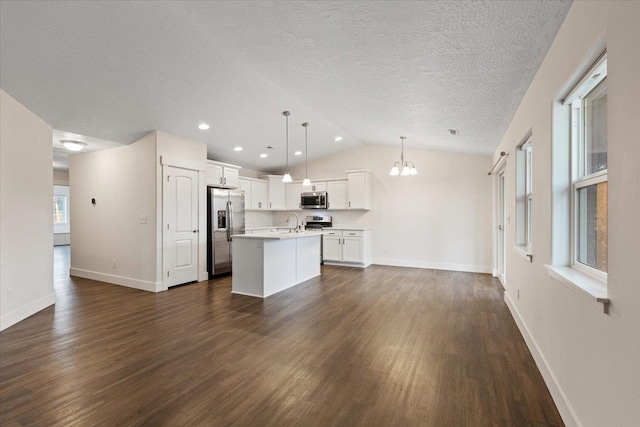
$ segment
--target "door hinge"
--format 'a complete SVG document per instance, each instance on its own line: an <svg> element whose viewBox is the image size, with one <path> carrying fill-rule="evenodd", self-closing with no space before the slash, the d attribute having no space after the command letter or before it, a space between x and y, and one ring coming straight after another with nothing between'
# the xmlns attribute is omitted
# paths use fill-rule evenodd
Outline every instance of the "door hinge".
<svg viewBox="0 0 640 427"><path fill-rule="evenodd" d="M170 273L168 270L167 272L167 277L171 276L170 275Z"/></svg>
<svg viewBox="0 0 640 427"><path fill-rule="evenodd" d="M167 175L167 181L168 183L170 179L170 175Z"/></svg>
<svg viewBox="0 0 640 427"><path fill-rule="evenodd" d="M167 230L169 230L169 224L167 224Z"/></svg>

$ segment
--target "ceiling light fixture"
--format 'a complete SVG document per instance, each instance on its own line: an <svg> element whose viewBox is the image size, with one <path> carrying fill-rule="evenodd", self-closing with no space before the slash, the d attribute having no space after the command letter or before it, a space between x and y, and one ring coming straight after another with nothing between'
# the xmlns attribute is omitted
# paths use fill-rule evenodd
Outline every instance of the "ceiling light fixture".
<svg viewBox="0 0 640 427"><path fill-rule="evenodd" d="M307 134L309 122L304 122L306 123L302 123L302 125L305 129L305 178L303 181L302 186L311 186L311 183L308 177L308 136Z"/></svg>
<svg viewBox="0 0 640 427"><path fill-rule="evenodd" d="M207 130L211 127L209 125L205 123L200 123L202 124L199 124L198 128L201 130Z"/></svg>
<svg viewBox="0 0 640 427"><path fill-rule="evenodd" d="M61 140L62 145L68 150L71 151L81 151L87 144L83 142L70 140Z"/></svg>
<svg viewBox="0 0 640 427"><path fill-rule="evenodd" d="M343 138L341 136L337 136L335 139L336 142L338 142L342 141Z"/></svg>
<svg viewBox="0 0 640 427"><path fill-rule="evenodd" d="M234 148L234 151L238 152L243 150L243 147L239 146L238 146Z"/></svg>
<svg viewBox="0 0 640 427"><path fill-rule="evenodd" d="M400 175L404 176L411 175L415 175L418 173L413 163L414 162L409 162L404 160L404 141L407 137L401 136L401 161L399 162L396 161L389 174L391 176L396 176Z"/></svg>
<svg viewBox="0 0 640 427"><path fill-rule="evenodd" d="M258 157L262 158L266 158L268 155L265 153L263 153Z"/></svg>
<svg viewBox="0 0 640 427"><path fill-rule="evenodd" d="M298 156L302 154L302 153L301 151L297 151L293 154L296 156Z"/></svg>
<svg viewBox="0 0 640 427"><path fill-rule="evenodd" d="M292 176L288 173L289 167L288 157L289 149L288 151L289 145L288 124L288 120L290 113L289 111L285 111L281 114L284 115L286 120L286 166L285 173L283 177L282 182L286 183L290 183L294 180L292 180Z"/></svg>

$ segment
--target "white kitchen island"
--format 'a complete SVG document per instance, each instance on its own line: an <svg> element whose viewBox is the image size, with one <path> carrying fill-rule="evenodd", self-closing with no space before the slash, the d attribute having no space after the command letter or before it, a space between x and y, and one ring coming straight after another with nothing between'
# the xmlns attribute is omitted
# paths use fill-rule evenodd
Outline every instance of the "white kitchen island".
<svg viewBox="0 0 640 427"><path fill-rule="evenodd" d="M304 231L299 233L291 232L266 232L238 235L233 235L232 256L232 293L264 298L294 286L307 280L320 275L320 250L322 232L316 231Z"/></svg>

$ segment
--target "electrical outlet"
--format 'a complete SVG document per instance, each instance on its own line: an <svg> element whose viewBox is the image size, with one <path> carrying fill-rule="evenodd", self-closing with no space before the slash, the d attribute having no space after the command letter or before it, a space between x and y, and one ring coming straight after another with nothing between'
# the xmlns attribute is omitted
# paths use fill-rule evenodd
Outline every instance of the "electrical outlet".
<svg viewBox="0 0 640 427"><path fill-rule="evenodd" d="M112 268L115 269L117 268L117 265L116 260L112 260Z"/></svg>
<svg viewBox="0 0 640 427"><path fill-rule="evenodd" d="M13 300L14 296L14 292L13 288L8 288L6 292L7 298L7 300Z"/></svg>
<svg viewBox="0 0 640 427"><path fill-rule="evenodd" d="M517 292L517 298L519 301L520 297L520 291L518 287Z"/></svg>
<svg viewBox="0 0 640 427"><path fill-rule="evenodd" d="M147 216L145 215L140 215L139 218L139 223L142 224L147 224Z"/></svg>
<svg viewBox="0 0 640 427"><path fill-rule="evenodd" d="M388 249L386 248L383 249L383 254L386 255L388 255Z"/></svg>

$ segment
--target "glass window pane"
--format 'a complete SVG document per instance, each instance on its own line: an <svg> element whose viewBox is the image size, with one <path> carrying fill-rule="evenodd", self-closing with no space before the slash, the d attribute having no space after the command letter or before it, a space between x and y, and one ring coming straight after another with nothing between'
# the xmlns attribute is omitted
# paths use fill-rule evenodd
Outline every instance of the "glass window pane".
<svg viewBox="0 0 640 427"><path fill-rule="evenodd" d="M608 216L607 195L608 185L606 181L601 183L596 184L579 189L577 198L578 208L578 224L577 261L607 273L608 265L608 228L607 230Z"/></svg>
<svg viewBox="0 0 640 427"><path fill-rule="evenodd" d="M53 196L53 216L54 224L62 224L67 222L66 217L67 219L66 210L66 196L57 195L59 196Z"/></svg>
<svg viewBox="0 0 640 427"><path fill-rule="evenodd" d="M584 98L585 104L585 174L587 175L607 169L607 94L606 79Z"/></svg>

